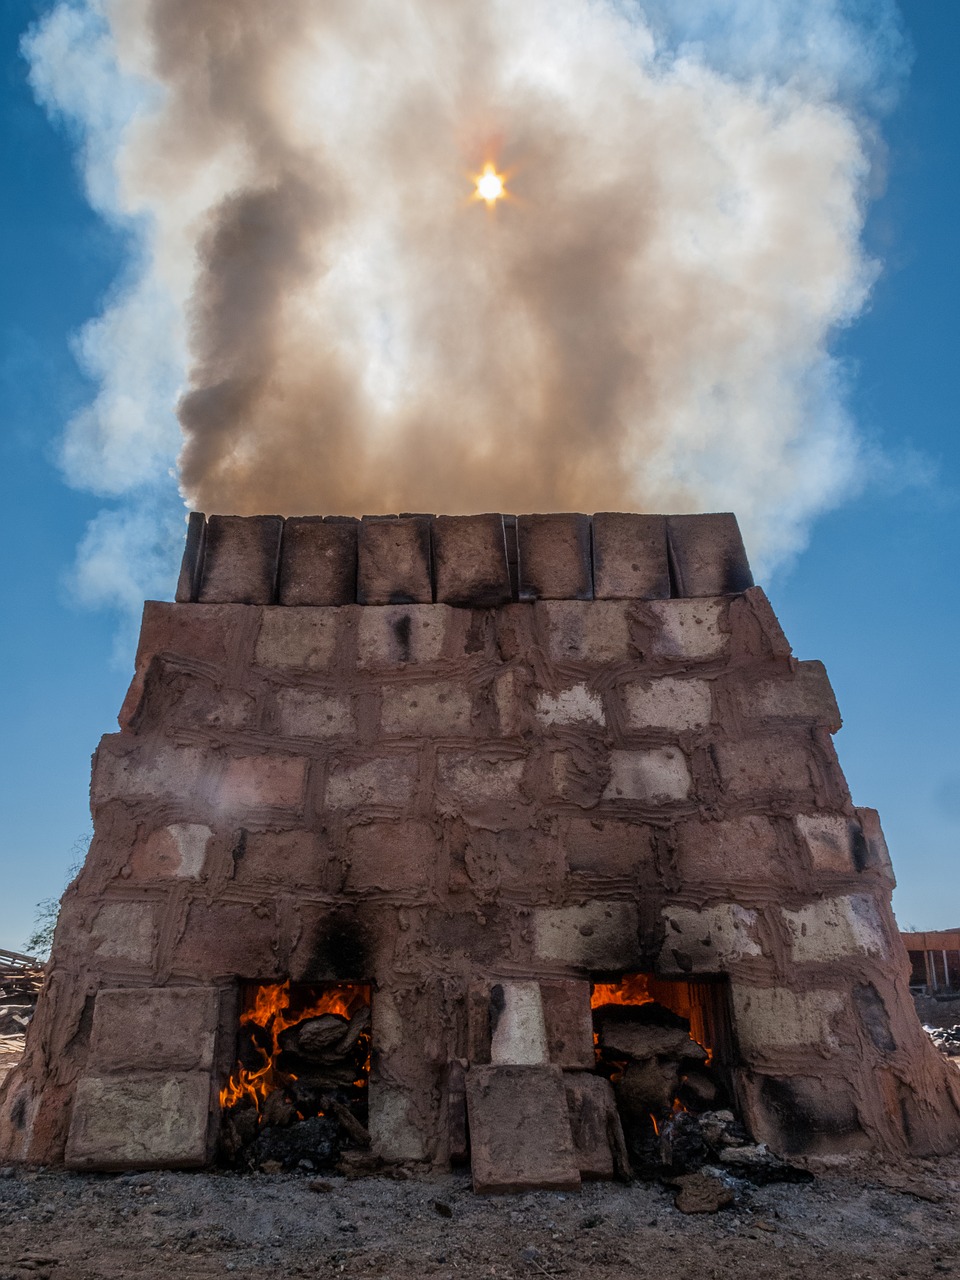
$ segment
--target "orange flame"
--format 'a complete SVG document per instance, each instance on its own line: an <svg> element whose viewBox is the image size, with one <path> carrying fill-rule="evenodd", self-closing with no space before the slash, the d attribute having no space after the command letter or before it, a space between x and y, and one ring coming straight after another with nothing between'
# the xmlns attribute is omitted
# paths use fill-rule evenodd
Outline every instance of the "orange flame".
<svg viewBox="0 0 960 1280"><path fill-rule="evenodd" d="M646 974L627 974L621 981L614 983L594 983L591 995L591 1009L607 1004L635 1006L653 1002L654 996L650 993Z"/></svg>
<svg viewBox="0 0 960 1280"><path fill-rule="evenodd" d="M301 1001L291 997L290 984L289 980L279 984L261 984L255 990L239 1020L241 1027L253 1025L266 1031L270 1039L270 1051L257 1044L253 1045L264 1060L258 1068L248 1068L238 1062L219 1096L221 1108L231 1107L243 1100L251 1101L259 1112L266 1097L287 1082L297 1079L291 1072L280 1073L275 1066L281 1050L279 1039L282 1032L306 1019L328 1014L336 1014L349 1019L361 1008L370 1003L370 986L358 984L345 984L326 988L300 1008ZM365 1078L353 1082L360 1087L366 1083Z"/></svg>

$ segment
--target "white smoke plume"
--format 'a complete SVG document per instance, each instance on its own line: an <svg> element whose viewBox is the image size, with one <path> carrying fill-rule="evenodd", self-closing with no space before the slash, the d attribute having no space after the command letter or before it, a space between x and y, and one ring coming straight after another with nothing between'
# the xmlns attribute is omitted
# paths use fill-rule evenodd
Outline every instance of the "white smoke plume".
<svg viewBox="0 0 960 1280"><path fill-rule="evenodd" d="M138 245L127 282L81 339L81 355L100 383L98 399L66 427L62 459L70 481L122 499L111 533L161 493L178 450L179 486L186 503L209 512L352 513L397 511L736 510L761 571L796 551L812 518L855 486L860 457L830 339L863 309L876 271L861 242L875 146L874 114L888 105L906 56L893 0L402 0L137 0L61 0L24 41L37 96L78 132L91 200ZM469 197L486 161L507 175L508 198L491 209Z"/></svg>

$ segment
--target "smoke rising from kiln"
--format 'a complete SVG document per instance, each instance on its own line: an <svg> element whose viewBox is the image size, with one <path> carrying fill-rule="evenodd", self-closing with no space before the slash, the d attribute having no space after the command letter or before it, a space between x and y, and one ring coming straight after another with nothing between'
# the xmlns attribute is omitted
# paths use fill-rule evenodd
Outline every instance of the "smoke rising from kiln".
<svg viewBox="0 0 960 1280"><path fill-rule="evenodd" d="M800 544L815 513L848 492L857 465L857 439L844 410L840 374L827 348L835 329L863 308L875 270L860 242L873 136L861 109L875 105L902 50L893 5L870 5L868 32L854 0L782 0L775 18L754 0L713 0L682 20L684 5L599 0L117 0L60 3L26 41L36 93L81 126L92 199L137 229L142 254L131 281L87 335L86 359L101 381L98 401L68 425L63 453L68 476L112 495L154 491L180 438L169 414L176 399L182 443L178 483L189 504L211 512L737 510L754 559L769 567ZM490 210L470 198L473 175L489 160L510 172L511 199Z"/></svg>

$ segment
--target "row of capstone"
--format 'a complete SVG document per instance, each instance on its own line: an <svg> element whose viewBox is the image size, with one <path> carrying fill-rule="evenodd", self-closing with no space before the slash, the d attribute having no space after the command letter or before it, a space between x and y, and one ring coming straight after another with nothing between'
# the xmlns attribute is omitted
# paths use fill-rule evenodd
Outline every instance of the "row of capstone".
<svg viewBox="0 0 960 1280"><path fill-rule="evenodd" d="M621 513L524 515L328 517L213 516L191 513L176 599L182 602L323 606L443 603L458 606L491 607L515 601L711 597L738 593L754 585L736 518L731 514L668 516Z"/></svg>

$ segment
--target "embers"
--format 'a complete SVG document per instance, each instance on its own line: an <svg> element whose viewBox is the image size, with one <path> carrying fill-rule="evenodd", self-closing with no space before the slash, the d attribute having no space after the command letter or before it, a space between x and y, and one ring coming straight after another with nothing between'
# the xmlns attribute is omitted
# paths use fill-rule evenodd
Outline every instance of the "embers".
<svg viewBox="0 0 960 1280"><path fill-rule="evenodd" d="M706 1156L705 1145L693 1116L728 1106L730 1099L725 1074L716 1061L718 1044L725 1039L718 1024L724 1002L713 984L665 981L635 973L610 982L595 983L591 997L598 1071L611 1080L631 1160L637 1171L661 1172L665 1168L695 1168Z"/></svg>
<svg viewBox="0 0 960 1280"><path fill-rule="evenodd" d="M336 1164L343 1147L367 1147L367 1093L370 1058L370 986L365 984L297 985L288 981L281 984L250 984L244 995L239 1031L237 1063L220 1096L222 1111L220 1151L223 1162L239 1168L329 1168Z"/></svg>

